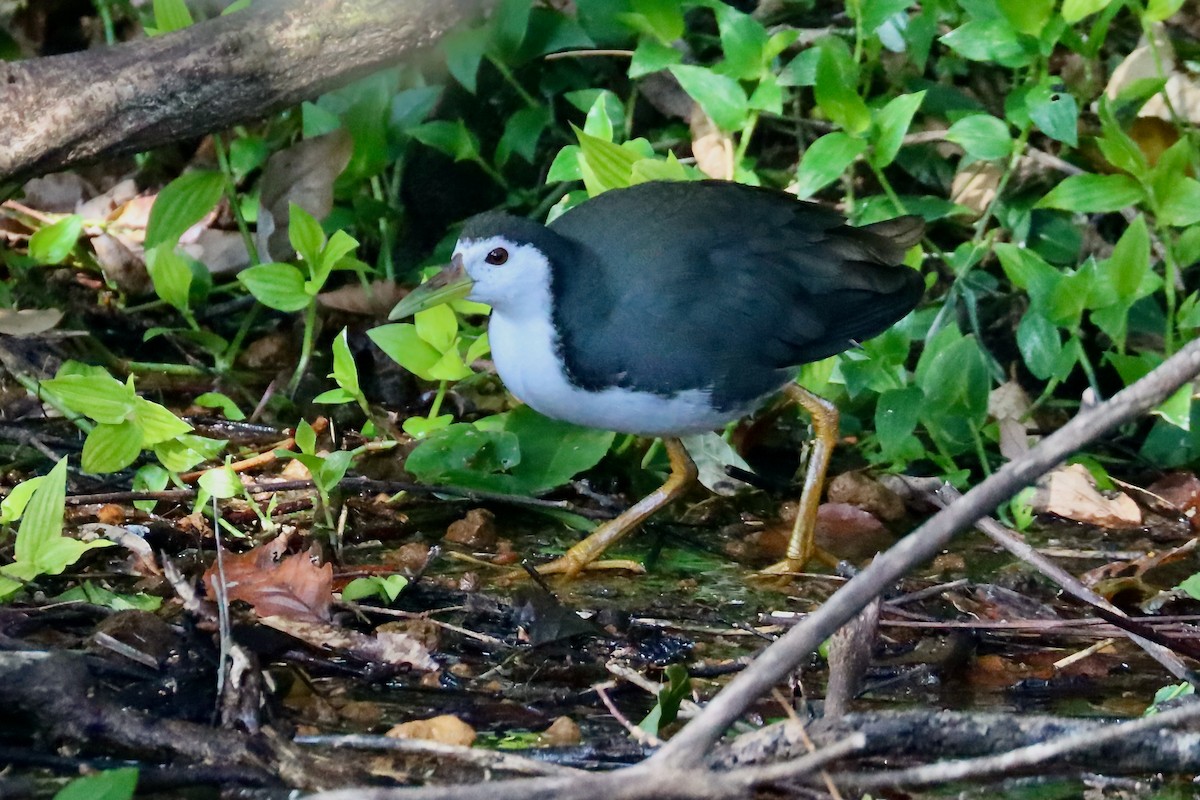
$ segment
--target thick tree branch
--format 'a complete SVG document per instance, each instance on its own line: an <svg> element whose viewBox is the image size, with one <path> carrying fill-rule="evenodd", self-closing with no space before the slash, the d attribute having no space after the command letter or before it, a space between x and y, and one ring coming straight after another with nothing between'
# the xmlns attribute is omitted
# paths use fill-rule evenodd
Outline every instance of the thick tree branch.
<svg viewBox="0 0 1200 800"><path fill-rule="evenodd" d="M249 9L161 36L102 49L19 62L0 62L0 186L95 159L136 152L229 127L305 100L396 62L471 18L485 4L480 0L259 0Z"/></svg>

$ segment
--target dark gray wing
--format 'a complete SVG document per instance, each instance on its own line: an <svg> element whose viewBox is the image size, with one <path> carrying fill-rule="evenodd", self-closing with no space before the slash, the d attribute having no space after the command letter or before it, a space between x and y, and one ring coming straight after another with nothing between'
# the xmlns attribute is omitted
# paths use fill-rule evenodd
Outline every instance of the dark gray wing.
<svg viewBox="0 0 1200 800"><path fill-rule="evenodd" d="M553 290L564 358L571 376L584 388L636 387L667 395L687 389L713 388L714 402L727 409L741 406L779 387L797 365L827 357L884 330L915 307L923 289L919 273L898 264L905 250L920 234L920 224L910 219L851 229L837 213L779 192L719 181L694 183L650 183L603 194L556 219L550 230L579 245L579 255L564 265L555 265Z"/></svg>

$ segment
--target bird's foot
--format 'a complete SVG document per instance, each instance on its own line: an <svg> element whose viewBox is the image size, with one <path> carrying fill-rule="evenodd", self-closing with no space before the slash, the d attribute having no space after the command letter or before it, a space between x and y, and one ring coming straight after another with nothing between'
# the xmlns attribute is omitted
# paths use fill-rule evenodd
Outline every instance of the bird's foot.
<svg viewBox="0 0 1200 800"><path fill-rule="evenodd" d="M645 574L645 567L637 561L620 559L606 560L595 560L586 563L571 557L569 553L559 558L534 568L537 573L542 576L559 575L566 581L574 580L582 571L617 570L631 572L637 574ZM505 575L504 579L525 578L531 577L525 570L516 570Z"/></svg>
<svg viewBox="0 0 1200 800"><path fill-rule="evenodd" d="M839 559L832 554L818 547L814 547L809 553L798 557L788 557L759 571L760 576L792 576L805 572L807 567L815 561L832 568L837 566Z"/></svg>

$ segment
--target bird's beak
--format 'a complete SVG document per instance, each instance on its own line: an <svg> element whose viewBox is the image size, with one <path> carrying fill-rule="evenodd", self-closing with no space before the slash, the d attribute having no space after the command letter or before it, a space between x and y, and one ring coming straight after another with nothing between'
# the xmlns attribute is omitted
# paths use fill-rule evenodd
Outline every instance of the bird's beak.
<svg viewBox="0 0 1200 800"><path fill-rule="evenodd" d="M469 295L474 283L467 273L461 254L456 254L448 266L411 292L398 303L389 314L389 320L403 319L423 310L451 301L465 298Z"/></svg>

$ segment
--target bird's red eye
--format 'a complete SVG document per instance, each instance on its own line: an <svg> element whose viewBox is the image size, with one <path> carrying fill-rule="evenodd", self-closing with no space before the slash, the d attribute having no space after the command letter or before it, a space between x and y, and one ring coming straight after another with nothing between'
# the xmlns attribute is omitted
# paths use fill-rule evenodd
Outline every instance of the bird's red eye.
<svg viewBox="0 0 1200 800"><path fill-rule="evenodd" d="M509 257L508 251L504 248L495 248L486 255L485 260L487 263L498 266L506 263Z"/></svg>

